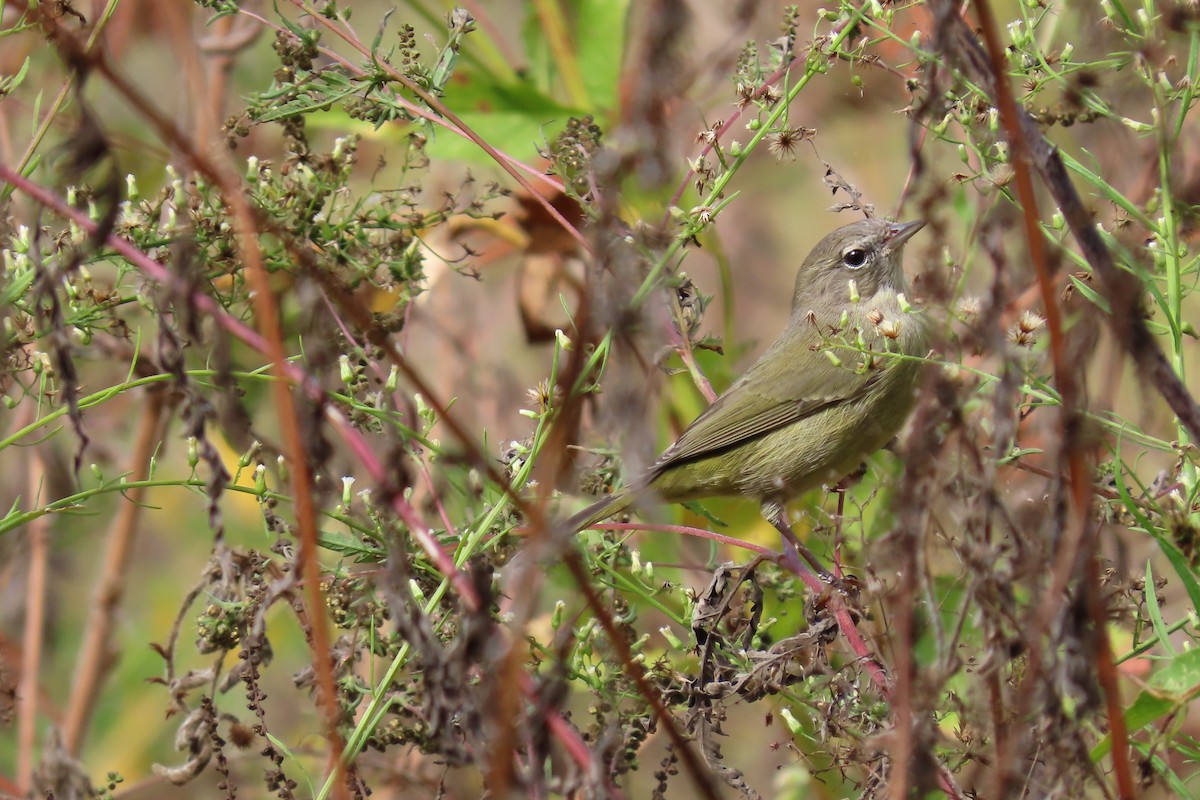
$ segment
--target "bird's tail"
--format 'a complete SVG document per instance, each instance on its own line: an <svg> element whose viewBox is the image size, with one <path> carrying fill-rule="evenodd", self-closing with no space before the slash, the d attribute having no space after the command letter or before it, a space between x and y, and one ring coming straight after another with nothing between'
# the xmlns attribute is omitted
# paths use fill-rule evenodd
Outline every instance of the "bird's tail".
<svg viewBox="0 0 1200 800"><path fill-rule="evenodd" d="M634 493L626 488L605 497L582 510L570 518L566 524L569 530L575 533L588 529L602 521L622 512L632 506L636 499Z"/></svg>

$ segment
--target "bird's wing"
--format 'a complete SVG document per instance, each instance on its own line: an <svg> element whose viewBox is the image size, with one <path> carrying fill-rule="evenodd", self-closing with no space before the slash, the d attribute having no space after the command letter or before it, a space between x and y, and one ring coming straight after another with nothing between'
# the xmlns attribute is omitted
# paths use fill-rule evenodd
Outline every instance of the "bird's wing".
<svg viewBox="0 0 1200 800"><path fill-rule="evenodd" d="M795 422L820 411L858 397L883 375L881 369L859 374L847 365L836 365L822 356L817 365L801 369L790 369L792 364L781 362L775 350L785 350L786 344L779 342L760 358L747 372L696 419L662 455L651 469L656 474L671 466L705 457ZM790 346L808 348L808 343L793 340Z"/></svg>

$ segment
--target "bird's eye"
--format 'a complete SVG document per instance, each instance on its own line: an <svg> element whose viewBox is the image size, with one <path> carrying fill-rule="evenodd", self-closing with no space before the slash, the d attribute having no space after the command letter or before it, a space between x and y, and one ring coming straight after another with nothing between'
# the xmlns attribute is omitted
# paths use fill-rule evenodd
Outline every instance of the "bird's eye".
<svg viewBox="0 0 1200 800"><path fill-rule="evenodd" d="M866 251L860 248L854 248L847 251L843 254L843 262L848 268L857 269L865 265L867 259L867 255Z"/></svg>

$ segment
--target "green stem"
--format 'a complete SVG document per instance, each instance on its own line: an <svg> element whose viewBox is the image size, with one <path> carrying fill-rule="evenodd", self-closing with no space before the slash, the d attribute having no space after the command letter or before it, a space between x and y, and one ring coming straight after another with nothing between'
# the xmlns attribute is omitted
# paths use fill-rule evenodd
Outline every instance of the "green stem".
<svg viewBox="0 0 1200 800"><path fill-rule="evenodd" d="M0 537L41 517L54 513L65 513L80 509L86 501L101 496L114 493L123 493L131 489L169 487L186 487L204 490L208 487L208 480L190 479L149 479L138 481L127 481L119 480L107 482L62 498L46 505L29 511L13 513L0 520ZM251 495L257 497L263 494L253 487L226 483L222 490ZM268 491L267 496L286 501L286 496Z"/></svg>

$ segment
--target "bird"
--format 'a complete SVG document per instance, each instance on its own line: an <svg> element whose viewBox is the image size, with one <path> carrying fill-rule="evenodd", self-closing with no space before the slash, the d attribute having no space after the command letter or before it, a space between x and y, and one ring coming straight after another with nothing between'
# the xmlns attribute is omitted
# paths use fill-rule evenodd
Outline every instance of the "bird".
<svg viewBox="0 0 1200 800"><path fill-rule="evenodd" d="M565 524L576 533L648 500L679 502L721 496L741 497L759 501L761 512L783 537L785 563L799 569L798 554L825 578L830 576L796 537L787 520L786 505L792 499L817 487L834 485L897 435L914 405L923 358L929 350L929 327L924 313L908 304L901 256L906 243L925 225L925 221L896 222L870 217L843 226L824 236L803 261L796 276L789 319L781 334L745 372L683 431L646 471L630 483L574 515Z"/></svg>

